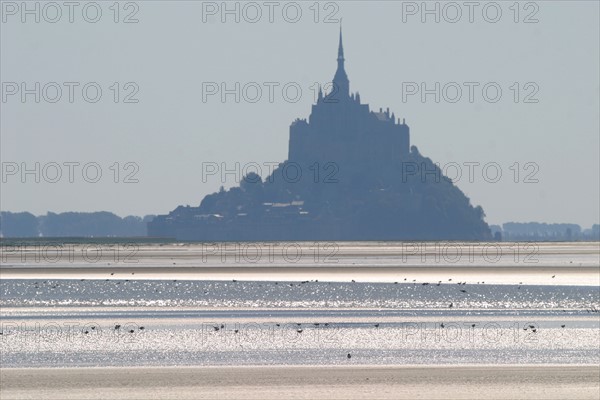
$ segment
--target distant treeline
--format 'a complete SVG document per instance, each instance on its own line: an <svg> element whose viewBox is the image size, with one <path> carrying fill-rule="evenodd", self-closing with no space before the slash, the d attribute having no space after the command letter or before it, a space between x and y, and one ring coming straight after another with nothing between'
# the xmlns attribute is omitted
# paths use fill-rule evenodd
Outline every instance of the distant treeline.
<svg viewBox="0 0 600 400"><path fill-rule="evenodd" d="M59 214L50 212L43 216L36 216L27 212L18 213L0 212L0 236L7 238L64 237L142 237L147 236L147 223L153 219L155 215L149 215L144 217L130 216L123 218L109 212L94 212L90 213L68 212ZM502 225L489 225L496 240L509 241L596 241L600 240L600 225L596 224L590 229L583 230L578 224L552 224L532 222L524 223L509 222Z"/></svg>
<svg viewBox="0 0 600 400"><path fill-rule="evenodd" d="M90 213L68 212L59 214L48 212L47 215L37 216L27 212L18 213L0 212L0 236L5 237L17 237L21 238L44 237L138 237L147 235L147 223L155 217L151 215L142 218L137 216L129 216L122 218L110 212L94 212Z"/></svg>
<svg viewBox="0 0 600 400"><path fill-rule="evenodd" d="M583 230L578 224L557 223L551 224L534 222L524 223L509 222L503 224L501 228L499 225L491 225L492 234L497 237L500 236L503 241L596 241L600 240L600 225L596 224L590 229Z"/></svg>

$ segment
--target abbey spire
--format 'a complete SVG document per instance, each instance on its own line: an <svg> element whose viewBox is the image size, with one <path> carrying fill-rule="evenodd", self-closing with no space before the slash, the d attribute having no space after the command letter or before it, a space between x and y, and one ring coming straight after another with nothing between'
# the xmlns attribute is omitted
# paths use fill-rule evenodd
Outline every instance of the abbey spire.
<svg viewBox="0 0 600 400"><path fill-rule="evenodd" d="M339 44L338 49L338 57L337 62L338 60L338 67L340 62L341 62L342 68L343 70L344 56L343 47L342 32L342 28L340 24Z"/></svg>
<svg viewBox="0 0 600 400"><path fill-rule="evenodd" d="M349 82L344 66L345 61L344 56L342 34L342 28L340 24L339 46L338 48L337 69L333 81L332 97L337 99L344 100L349 98Z"/></svg>

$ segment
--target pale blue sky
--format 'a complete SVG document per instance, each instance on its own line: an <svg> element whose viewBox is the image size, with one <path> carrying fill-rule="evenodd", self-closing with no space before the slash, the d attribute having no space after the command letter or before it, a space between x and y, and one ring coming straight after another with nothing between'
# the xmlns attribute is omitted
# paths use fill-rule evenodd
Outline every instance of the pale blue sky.
<svg viewBox="0 0 600 400"><path fill-rule="evenodd" d="M274 22L269 24L267 7L263 7L263 18L255 23L220 22L220 14L202 19L203 1L141 1L135 24L113 23L112 2L98 2L104 14L98 24L86 23L78 9L71 24L66 14L58 23L20 22L20 15L3 14L1 33L1 79L5 87L8 83L97 82L104 92L98 103L85 103L78 88L73 105L66 100L66 88L59 103L34 102L31 94L23 104L17 94L1 102L1 157L5 169L10 162L47 165L51 162L98 162L104 174L98 183L86 183L77 169L74 184L64 176L58 183L35 183L31 175L24 184L18 176L7 176L1 192L1 210L33 213L108 210L123 216L166 213L180 204L195 205L221 185L236 186L232 176L223 184L217 177L202 182L202 162L245 163L283 161L287 156L289 125L296 117L309 117L313 83L331 81L336 67L338 25L321 21L333 8L323 10L326 2L320 3L320 23L314 23L314 2L298 2L303 13L299 23L286 22L281 11L286 2L275 8ZM565 1L537 2L538 10L521 1L519 21L534 11L539 23L514 23L513 2L499 2L503 14L497 24L485 21L481 9L491 2L481 2L469 24L467 7L459 23L421 21L420 14L403 17L408 2L339 1L336 17L343 17L346 66L352 91L360 91L362 101L374 108L388 107L411 126L411 141L422 153L443 165L462 164L463 176L456 184L477 204L484 208L489 224L511 221L575 222L587 227L599 221L600 84L599 79L599 3L595 1ZM235 103L230 95L223 104L217 95L202 102L202 82L233 83L297 82L304 91L299 101L291 104L276 88L273 104L266 97L256 103ZM468 101L466 86L461 101L435 103L431 94L424 104L417 95L403 102L402 87L411 81L420 84L478 82L473 104ZM478 166L473 182L468 182L466 162L497 163L504 173L497 184L486 182ZM113 103L111 84L133 82L139 85L138 104ZM138 183L113 183L113 162L139 164ZM496 82L504 92L497 104L484 100L480 87L489 82ZM511 86L518 81L522 98L537 86L536 103L514 102ZM526 163L536 163L538 183L524 183ZM514 183L514 162L520 165L519 183ZM121 9L120 18L136 9Z"/></svg>

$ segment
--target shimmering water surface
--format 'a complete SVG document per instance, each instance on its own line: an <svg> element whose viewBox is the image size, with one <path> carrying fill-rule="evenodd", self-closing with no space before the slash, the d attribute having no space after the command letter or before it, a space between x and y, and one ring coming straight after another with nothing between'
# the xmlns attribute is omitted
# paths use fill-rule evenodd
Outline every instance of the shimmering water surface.
<svg viewBox="0 0 600 400"><path fill-rule="evenodd" d="M467 272L449 264L444 265L444 278L433 280L431 274L406 273L401 267L389 273L381 283L354 279L357 270L337 270L337 280L274 279L261 270L254 270L257 280L170 279L168 267L161 270L162 278L145 279L121 269L103 270L90 277L84 267L57 265L34 266L45 271L37 276L28 272L27 279L17 279L20 269L32 266L14 264L2 270L0 285L1 326L0 344L2 367L213 365L340 365L351 364L396 365L419 364L600 364L600 289L594 276L589 243L580 259L587 263L587 275L578 276L576 285L563 278L579 268L568 265L554 265L555 259L578 260L577 247L563 245L552 248L554 261L523 272L513 271L512 282L505 276L501 284L485 282L475 273L469 280L461 279ZM370 245L368 251L352 248L367 263L378 265L376 250ZM506 272L488 267L488 277ZM180 263L176 255L169 254L169 262ZM69 266L69 274L55 272ZM287 274L295 272L292 266L285 266ZM193 265L193 259L185 255L185 262ZM151 250L160 256L159 245Z"/></svg>

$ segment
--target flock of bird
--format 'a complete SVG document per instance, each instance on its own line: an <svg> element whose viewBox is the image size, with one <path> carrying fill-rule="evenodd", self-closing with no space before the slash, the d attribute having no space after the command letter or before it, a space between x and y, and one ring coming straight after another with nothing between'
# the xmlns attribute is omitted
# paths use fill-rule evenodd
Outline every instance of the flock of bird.
<svg viewBox="0 0 600 400"><path fill-rule="evenodd" d="M523 328L525 331L529 330L536 334L539 328L534 325L527 325ZM296 333L301 334L305 331L301 323L296 323ZM215 332L225 329L225 324L212 326ZM96 330L96 326L92 326L82 332L86 335L91 334L90 330L92 331ZM586 310L589 313L598 313L600 311L592 305L591 308ZM297 285L303 285L312 282L318 282L318 280L312 281L302 281L295 284ZM114 326L114 331L120 331L122 327L119 323ZM33 284L36 289L39 289L40 283L36 281ZM464 286L468 282L457 282L457 286ZM137 330L141 332L145 330L145 326L140 326ZM464 294L469 293L464 289L459 289L459 292ZM54 289L58 287L58 284L51 284L50 288ZM422 282L421 286L427 286L431 284L428 282ZM318 327L322 324L317 322L312 324L314 327ZM129 329L128 331L131 335L137 331L133 329ZM454 308L454 302L450 302L448 308ZM376 328L380 328L380 323L376 323L372 325ZM442 281L438 281L434 286L438 286L442 285ZM523 282L519 282L517 289L521 289ZM234 334L239 334L239 329L233 330ZM417 280L412 280L413 285L417 285ZM289 283L289 287L294 287L294 283ZM329 323L322 323L325 327L329 326ZM347 358L351 359L351 354L347 353ZM483 280L482 282L477 282L477 284L486 284ZM444 323L440 323L441 328L445 327ZM565 328L566 324L562 324L560 328ZM110 272L110 276L114 276L114 272ZM353 278L350 282L357 283ZM48 281L43 281L43 284L48 284ZM275 326L279 327L282 325L278 323ZM233 279L234 284L239 281ZM279 285L279 282L274 282L275 285ZM552 275L553 280L557 275ZM448 282L452 282L452 279L448 279ZM120 284L120 282L116 280L116 284ZM476 324L470 325L474 328ZM404 278L405 283L408 278ZM4 333L0 331L0 336ZM133 271L130 275L134 275ZM177 282L177 280L173 280L173 282ZM394 284L398 284L397 280ZM129 280L125 280L127 283Z"/></svg>
<svg viewBox="0 0 600 400"><path fill-rule="evenodd" d="M310 281L307 280L296 283L296 286L307 284L311 282L319 283L319 280ZM597 313L600 311L592 305L590 309L586 309L587 313L593 312ZM462 286L466 285L467 281L463 282L457 282L457 285ZM447 308L454 308L454 302L450 302ZM464 289L459 289L459 292L464 294L469 293ZM39 282L36 282L33 284L36 289L39 289ZM520 290L524 282L519 282L517 289ZM431 284L428 282L422 282L421 286L427 286ZM53 289L58 288L58 284L54 284L50 287ZM438 286L442 285L442 281L438 281L434 286ZM294 283L289 282L289 287L295 287ZM417 280L412 280L413 285L417 285ZM477 282L477 284L485 284L485 280L480 282ZM231 281L234 283L238 282L235 278ZM114 276L115 273L111 271L110 276ZM556 274L551 276L552 279L556 278ZM448 278L448 282L452 282L452 278ZM353 278L350 282L357 283ZM129 280L125 278L124 282L129 282ZM44 285L48 283L48 281L43 281ZM121 282L117 280L115 283L120 284ZM279 285L279 282L274 282L275 285ZM404 278L405 283L408 278ZM131 275L134 275L134 272L131 272ZM177 280L173 280L173 282L177 282ZM398 284L397 280L394 284ZM203 294L207 294L206 290ZM86 279L81 279L82 282ZM111 279L106 279L107 282Z"/></svg>

